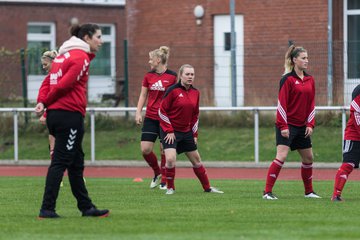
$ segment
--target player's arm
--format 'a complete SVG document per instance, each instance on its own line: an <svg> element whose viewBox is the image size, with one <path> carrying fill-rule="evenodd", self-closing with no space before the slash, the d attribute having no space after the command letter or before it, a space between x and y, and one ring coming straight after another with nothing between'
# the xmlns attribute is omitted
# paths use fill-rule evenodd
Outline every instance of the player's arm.
<svg viewBox="0 0 360 240"><path fill-rule="evenodd" d="M136 124L140 125L142 122L142 115L141 113L144 106L146 102L148 95L148 88L143 86L142 85L141 91L138 102L137 107L137 108L135 116L135 120Z"/></svg>

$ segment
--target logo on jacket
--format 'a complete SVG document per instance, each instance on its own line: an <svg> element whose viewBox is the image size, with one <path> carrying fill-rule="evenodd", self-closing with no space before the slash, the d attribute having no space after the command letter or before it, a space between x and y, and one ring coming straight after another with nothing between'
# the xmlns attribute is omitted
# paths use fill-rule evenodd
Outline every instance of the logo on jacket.
<svg viewBox="0 0 360 240"><path fill-rule="evenodd" d="M163 81L159 80L150 87L150 90L165 91L165 87L163 87L162 82Z"/></svg>
<svg viewBox="0 0 360 240"><path fill-rule="evenodd" d="M181 97L184 97L182 93L181 93L177 96Z"/></svg>
<svg viewBox="0 0 360 240"><path fill-rule="evenodd" d="M50 84L52 85L57 84L58 80L58 78L61 78L62 76L62 71L60 68L59 71L56 73L51 73L50 76Z"/></svg>
<svg viewBox="0 0 360 240"><path fill-rule="evenodd" d="M297 84L301 84L300 83L297 79L295 83L297 86Z"/></svg>

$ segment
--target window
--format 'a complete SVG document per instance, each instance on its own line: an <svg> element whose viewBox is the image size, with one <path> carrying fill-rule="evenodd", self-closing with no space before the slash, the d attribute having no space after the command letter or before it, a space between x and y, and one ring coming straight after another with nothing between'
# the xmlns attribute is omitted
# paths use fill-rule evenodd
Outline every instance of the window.
<svg viewBox="0 0 360 240"><path fill-rule="evenodd" d="M359 29L360 23L360 15L349 15L348 18L348 78L355 78L359 79L360 77L360 27Z"/></svg>
<svg viewBox="0 0 360 240"><path fill-rule="evenodd" d="M55 23L36 23L32 22L28 23L27 34L27 51L28 75L40 75L44 74L41 63L41 57L43 52L48 50L55 49Z"/></svg>
<svg viewBox="0 0 360 240"><path fill-rule="evenodd" d="M115 39L114 26L112 25L100 25L99 23L100 29L101 27L103 43L100 49L96 54L96 58L93 59L91 63L90 71L90 75L93 76L114 76L115 74Z"/></svg>

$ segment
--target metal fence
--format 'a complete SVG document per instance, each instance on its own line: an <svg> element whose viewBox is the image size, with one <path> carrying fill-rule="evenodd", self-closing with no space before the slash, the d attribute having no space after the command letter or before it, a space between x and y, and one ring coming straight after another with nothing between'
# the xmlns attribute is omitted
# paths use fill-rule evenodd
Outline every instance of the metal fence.
<svg viewBox="0 0 360 240"><path fill-rule="evenodd" d="M254 125L254 159L255 163L259 163L259 113L263 111L276 111L276 107L221 107L223 108L215 107L200 107L200 111L226 111L230 112L247 111L253 113ZM127 108L123 107L99 108L93 108L89 107L91 108L87 108L87 112L90 116L90 123L91 145L91 162L95 163L96 159L95 144L95 121L96 113L107 112L120 113L124 113L135 112L137 108L131 107ZM35 110L32 108L0 108L0 113L12 113L13 117L14 141L14 163L20 163L18 155L19 149L19 144L18 123L19 113L24 112L32 112ZM315 111L341 111L342 119L342 134L346 126L346 114L348 110L349 112L349 107L341 106L318 106Z"/></svg>

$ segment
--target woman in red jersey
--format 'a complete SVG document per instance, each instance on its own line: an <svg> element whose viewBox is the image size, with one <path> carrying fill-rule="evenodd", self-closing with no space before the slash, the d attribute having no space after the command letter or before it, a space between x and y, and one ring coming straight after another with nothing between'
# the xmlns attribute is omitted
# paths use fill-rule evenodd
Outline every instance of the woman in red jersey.
<svg viewBox="0 0 360 240"><path fill-rule="evenodd" d="M331 201L342 201L341 195L345 184L349 176L354 168L359 168L360 154L360 84L352 91L352 101L350 105L350 117L347 123L344 133L343 156L343 162L338 170L335 178L334 189Z"/></svg>
<svg viewBox="0 0 360 240"><path fill-rule="evenodd" d="M313 191L312 182L312 173L313 155L311 137L315 123L315 87L314 78L305 72L308 65L308 56L307 52L304 48L291 45L285 55L285 71L280 83L276 120L276 140L277 150L276 157L271 164L267 173L266 184L263 195L263 199L274 200L278 199L272 192L273 187L277 179L281 169L288 155L289 149L298 151L302 159L301 174L305 189L305 198L321 198Z"/></svg>
<svg viewBox="0 0 360 240"><path fill-rule="evenodd" d="M109 214L109 210L100 210L95 207L88 195L88 192L85 186L83 177L84 165L84 154L82 150L82 143L84 132L84 118L86 110L87 101L86 96L89 69L91 60L95 57L94 53L98 51L103 42L101 38L101 30L99 26L95 24L85 24L80 26L76 25L71 28L71 38L63 43L59 50L59 54L53 61L51 69L49 73L44 80L39 90L38 101L35 110L37 114L42 115L46 108L47 116L47 125L50 134L55 137L55 144L53 158L48 170L42 204L38 218L58 218L59 216L55 210L60 185L65 170L67 170L72 192L77 201L78 209L82 212L82 216L104 217Z"/></svg>
<svg viewBox="0 0 360 240"><path fill-rule="evenodd" d="M160 123L161 128L160 131L161 137L166 158L166 172L167 190L166 194L175 194L175 184L174 186L175 173L176 155L184 152L192 164L194 172L200 181L205 192L222 193L224 192L210 186L209 180L204 166L201 161L201 158L197 149L198 126L199 106L199 99L200 95L199 91L192 86L195 76L194 68L190 65L186 64L180 67L178 75L178 83L170 87L166 92L159 109Z"/></svg>
<svg viewBox="0 0 360 240"><path fill-rule="evenodd" d="M169 47L163 46L150 52L149 53L149 62L151 69L144 77L142 84L141 92L139 97L135 119L136 123L140 125L143 123L141 139L141 148L142 154L149 166L153 169L154 177L150 184L150 188L155 188L160 182L160 189L166 189L165 170L165 156L160 143L161 157L161 170L158 164L158 160L153 151L155 141L159 137L160 139L160 131L158 111L162 97L167 89L176 82L176 73L166 68L169 56ZM147 100L146 112L144 122L143 121L141 113L146 101Z"/></svg>
<svg viewBox="0 0 360 240"><path fill-rule="evenodd" d="M48 51L44 52L41 58L41 61L42 67L46 72L47 74L50 71L52 62L58 54L56 50L50 50L52 51ZM53 135L50 134L49 137L49 144L50 158L52 159L55 143L55 139ZM41 123L45 125L46 123L46 112L44 112L43 116L42 114L39 120Z"/></svg>

